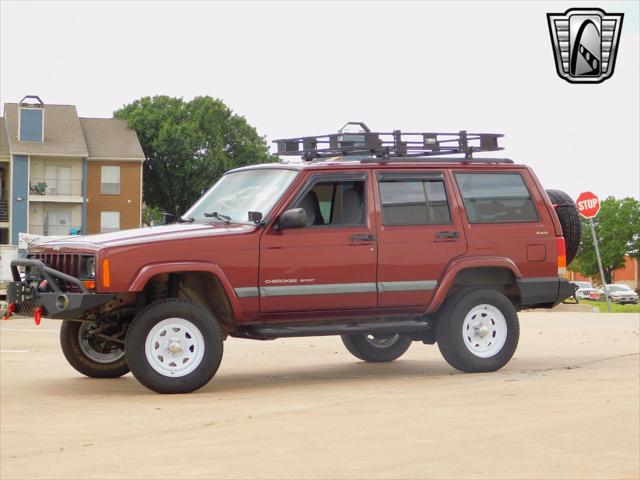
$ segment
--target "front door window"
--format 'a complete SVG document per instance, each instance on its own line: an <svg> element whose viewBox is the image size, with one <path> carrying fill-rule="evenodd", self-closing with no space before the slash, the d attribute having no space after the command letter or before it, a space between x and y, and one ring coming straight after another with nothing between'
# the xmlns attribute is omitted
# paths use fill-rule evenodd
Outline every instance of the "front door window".
<svg viewBox="0 0 640 480"><path fill-rule="evenodd" d="M294 206L304 209L307 215L307 226L360 226L364 225L365 200L364 196L365 186L364 180L345 180L341 181L321 181L315 184Z"/></svg>

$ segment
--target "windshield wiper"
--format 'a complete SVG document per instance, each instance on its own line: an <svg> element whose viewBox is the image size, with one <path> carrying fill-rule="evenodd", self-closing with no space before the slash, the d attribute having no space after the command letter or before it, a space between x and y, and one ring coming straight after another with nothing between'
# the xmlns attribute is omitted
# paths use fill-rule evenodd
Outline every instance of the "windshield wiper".
<svg viewBox="0 0 640 480"><path fill-rule="evenodd" d="M204 216L210 218L215 218L219 220L221 220L227 224L231 223L231 217L217 212L212 212L210 213L204 213Z"/></svg>
<svg viewBox="0 0 640 480"><path fill-rule="evenodd" d="M178 219L178 223L191 223L195 222L195 219L192 217L185 218L183 217L179 217Z"/></svg>

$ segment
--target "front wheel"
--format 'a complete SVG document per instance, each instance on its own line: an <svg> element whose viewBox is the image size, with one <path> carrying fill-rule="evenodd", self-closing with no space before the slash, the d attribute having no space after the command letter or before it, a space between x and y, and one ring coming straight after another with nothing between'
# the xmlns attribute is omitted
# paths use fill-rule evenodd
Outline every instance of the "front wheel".
<svg viewBox="0 0 640 480"><path fill-rule="evenodd" d="M385 335L385 336L369 334L370 335L342 335L342 341L349 352L359 359L369 362L389 362L395 360L404 354L410 346L412 341L409 337L399 334Z"/></svg>
<svg viewBox="0 0 640 480"><path fill-rule="evenodd" d="M217 321L211 313L200 305L176 299L168 299L155 302L138 313L128 330L125 342L125 349L128 362L132 372L138 381L151 390L160 393L189 393L202 387L214 376L221 362L223 351L223 336Z"/></svg>
<svg viewBox="0 0 640 480"><path fill-rule="evenodd" d="M438 317L437 332L437 343L444 358L454 368L469 373L494 371L503 367L512 357L516 350L519 338L519 323L517 313L511 301L501 293L491 289L476 289L460 292L447 300Z"/></svg>
<svg viewBox="0 0 640 480"><path fill-rule="evenodd" d="M117 378L129 372L129 368L125 356L124 345L109 340L104 337L92 333L92 322L66 320L62 322L60 333L60 342L63 353L69 364L79 372L91 378Z"/></svg>

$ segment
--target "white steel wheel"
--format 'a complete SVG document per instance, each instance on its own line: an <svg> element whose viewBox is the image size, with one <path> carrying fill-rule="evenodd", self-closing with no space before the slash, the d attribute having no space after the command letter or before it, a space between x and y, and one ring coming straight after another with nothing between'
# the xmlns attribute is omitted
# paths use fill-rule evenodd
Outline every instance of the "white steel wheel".
<svg viewBox="0 0 640 480"><path fill-rule="evenodd" d="M467 314L464 319L462 327L462 334L466 348L475 356L482 358L489 358L494 356L500 352L504 346L507 338L508 332L507 323L505 317L499 309L492 305L486 304L481 304L472 308Z"/></svg>
<svg viewBox="0 0 640 480"><path fill-rule="evenodd" d="M169 318L159 322L149 331L145 343L145 355L149 364L155 371L164 376L177 378L185 376L196 370L203 360L205 353L205 342L201 331L189 320L182 318Z"/></svg>

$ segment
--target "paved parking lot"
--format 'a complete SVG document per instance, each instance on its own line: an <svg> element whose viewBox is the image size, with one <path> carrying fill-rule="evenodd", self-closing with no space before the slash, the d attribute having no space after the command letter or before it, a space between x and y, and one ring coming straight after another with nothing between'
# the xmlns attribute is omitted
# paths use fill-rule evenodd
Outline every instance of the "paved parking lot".
<svg viewBox="0 0 640 480"><path fill-rule="evenodd" d="M444 362L436 347L416 343L402 359L390 364L365 364L350 356L336 337L280 340L265 342L232 339L225 344L225 357L217 377L198 393L179 396L160 396L141 387L130 374L118 380L95 380L82 377L66 364L58 345L58 322L45 320L39 328L26 319L0 323L0 478L447 478L638 478L640 474L640 316L633 314L558 313L522 313L521 343L513 361L497 374L459 375Z"/></svg>

